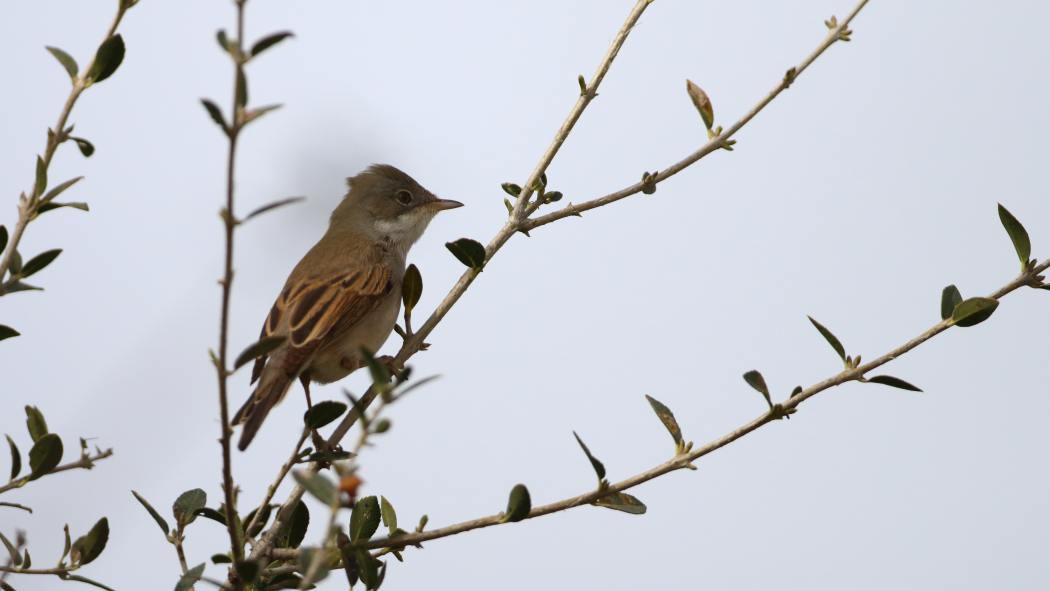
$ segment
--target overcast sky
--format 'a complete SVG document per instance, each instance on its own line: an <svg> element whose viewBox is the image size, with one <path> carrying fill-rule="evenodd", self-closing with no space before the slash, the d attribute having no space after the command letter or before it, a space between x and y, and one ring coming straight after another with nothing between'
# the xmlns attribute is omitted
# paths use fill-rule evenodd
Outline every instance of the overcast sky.
<svg viewBox="0 0 1050 591"><path fill-rule="evenodd" d="M1040 260L1050 255L1047 149L1050 126L1046 3L873 2L855 20L853 42L834 46L739 134L735 152L719 152L644 195L512 239L429 339L434 347L412 360L418 374L444 377L391 409L393 429L362 457L365 494L387 495L408 525L427 512L432 528L498 512L515 482L527 483L536 505L588 491L595 477L571 435L575 428L617 481L669 458L674 447L642 397L649 393L673 408L688 439L705 442L760 414L766 404L739 376L760 368L777 397L837 373L839 360L805 318L809 313L835 331L850 352L872 359L937 322L940 289L953 282L968 296L990 293L1014 277L1018 262L995 213L1000 201L1026 224ZM672 474L632 491L648 505L647 515L633 516L591 507L433 542L390 565L388 589L419 589L1045 589L1050 575L1050 480L1046 468L1050 412L1050 293L1022 289L981 326L951 330L884 369L925 389L923 394L854 383L812 398L797 413L701 460L698 471ZM64 145L50 178L88 177L66 194L93 209L50 212L28 229L23 254L63 247L61 258L33 279L47 290L1 298L0 319L23 333L0 344L3 390L0 428L28 449L21 405L37 404L71 450L80 435L116 452L93 471L52 476L3 497L36 510L0 512L0 530L28 529L34 563L50 566L61 552L63 522L81 534L103 514L111 520L110 548L83 573L122 590L172 588L179 572L175 552L128 491L135 488L165 512L180 491L202 486L214 507L221 497L215 377L206 352L217 340L224 142L197 102L204 95L229 103L231 69L213 40L216 28L233 28L232 2L142 0L122 25L129 53L117 75L86 93L74 112L75 130L98 146L90 160ZM433 308L463 269L442 244L465 235L486 243L505 219L500 182L525 180L576 98L576 75L591 74L633 1L285 1L253 0L246 20L251 37L286 28L297 34L249 67L252 104L286 104L244 133L238 169L238 211L289 195L307 195L309 202L268 215L238 230L230 347L249 345L291 267L323 231L348 177L374 162L394 163L439 195L468 204L437 219L409 256L425 277L418 317ZM709 2L657 0L643 16L594 101L548 173L551 185L576 202L618 189L681 158L705 142L705 131L683 88L690 77L711 95L718 124L730 125L821 41L825 18L851 10L851 0ZM32 182L34 155L63 103L69 80L43 47L56 44L86 63L116 2L11 2L0 25L5 85L0 127L0 223L14 223L16 196ZM248 452L233 458L244 507L256 504L297 435L304 403L297 390L271 417ZM224 529L204 519L189 528L186 550L193 565L224 549ZM315 391L315 399L341 399L341 387L363 391L363 375ZM15 577L19 591L65 588L54 578ZM244 371L232 380L233 407L250 393ZM321 589L345 588L334 574Z"/></svg>

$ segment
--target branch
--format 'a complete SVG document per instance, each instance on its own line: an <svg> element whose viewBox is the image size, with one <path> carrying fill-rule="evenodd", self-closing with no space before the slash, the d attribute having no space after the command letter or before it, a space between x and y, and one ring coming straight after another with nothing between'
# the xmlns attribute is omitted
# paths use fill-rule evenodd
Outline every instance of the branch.
<svg viewBox="0 0 1050 591"><path fill-rule="evenodd" d="M247 0L235 0L237 14L237 32L234 50L230 52L234 60L235 70L231 120L227 129L228 145L226 173L226 201L221 216L223 222L225 244L223 277L220 282L222 288L220 329L218 349L218 357L214 360L218 381L222 460L222 485L224 497L224 514L231 547L231 555L235 564L243 558L243 545L238 528L239 519L237 518L230 442L232 433L228 407L228 378L231 373L228 369L228 335L230 302L233 277L233 252L236 221L234 214L235 165L237 142L243 123L243 104L239 97L243 94L244 66L243 38L244 34L244 5Z"/></svg>
<svg viewBox="0 0 1050 591"><path fill-rule="evenodd" d="M597 89L631 30L652 0L638 0L588 85L582 89L580 97L521 191L509 219L485 247L485 263L489 262L506 242L516 233L572 215L576 215L578 211L559 212L531 220L524 215L535 211L539 204L539 199L530 206L527 201L538 179L557 153L584 109L597 94ZM726 141L787 87L803 71L848 30L847 26L869 0L861 0L842 23L832 28L821 43L795 70L791 78L787 77L743 118L717 137L717 146L714 140L694 154L657 175L654 183L663 180L689 166L711 151L725 145ZM480 269L472 268L464 272L420 328L406 337L394 360L395 365L403 366L410 357L420 350L424 341L480 274ZM251 555L253 560L270 554L274 539L305 491L296 485L277 513L273 524L260 538ZM339 424L328 439L329 445L337 445L352 427L358 418L357 413L349 413ZM630 192L614 198L607 197L584 204L590 209L614 202L643 189L640 183L629 188ZM379 393L373 385L361 398L361 406L368 407ZM317 464L311 464L307 471L312 474L319 469Z"/></svg>
<svg viewBox="0 0 1050 591"><path fill-rule="evenodd" d="M100 451L93 456L89 455L83 455L76 461L58 466L40 477L75 469L84 469L89 470L93 468L95 462L109 457L113 455L113 449L109 449ZM20 478L9 481L7 484L0 486L0 494L26 485L30 480L29 476Z"/></svg>
<svg viewBox="0 0 1050 591"><path fill-rule="evenodd" d="M252 518L245 527L243 531L251 532L259 520L260 516L264 514L264 510L270 502L281 483L300 458L300 451L310 432L309 428L304 428L302 433L296 444L290 457L281 467L277 476L273 482L268 486L266 494L263 500L259 505Z"/></svg>
<svg viewBox="0 0 1050 591"><path fill-rule="evenodd" d="M72 77L72 87L60 113L52 133L48 134L45 150L41 158L43 169L47 171L59 145L69 137L65 132L70 114L80 96L94 81L88 79L88 73L92 71L95 61L94 56L80 74ZM0 258L0 281L10 271L14 255L27 226L39 213L38 207L43 205L42 196L44 188L34 183L28 197L23 193L18 202L18 217L8 241L7 247ZM103 42L113 37L126 12L134 3L120 1L116 14L103 38ZM4 294L10 283L0 284L0 295Z"/></svg>
<svg viewBox="0 0 1050 591"><path fill-rule="evenodd" d="M859 381L867 373L886 364L916 348L954 325L950 318L940 321L910 340L874 360L853 369L846 370L808 387L785 401L774 405L769 411L717 439L687 453L682 453L663 463L616 483L550 504L534 507L525 519L531 519L589 504L612 493L627 490L671 472L688 467L696 460L726 446L769 423L784 417L791 413L804 401L824 391L851 381ZM363 545L368 548L404 547L473 530L507 523L505 515L501 513L456 524L433 530L406 534L392 538L376 538ZM988 297L997 300L1021 287L1032 284L1038 274L1050 268L1050 258L1026 271Z"/></svg>
<svg viewBox="0 0 1050 591"><path fill-rule="evenodd" d="M819 57L848 31L848 26L869 0L861 0L841 23L829 30L827 35L818 47L797 65L789 69L781 81L742 117L723 132L714 136L701 148L656 174L646 182L639 182L604 196L577 204L570 204L557 211L524 221L524 229L528 231L570 216L578 216L583 212L616 202L627 197L640 193L646 186L650 187L671 177L713 152L727 145L732 137L787 88Z"/></svg>

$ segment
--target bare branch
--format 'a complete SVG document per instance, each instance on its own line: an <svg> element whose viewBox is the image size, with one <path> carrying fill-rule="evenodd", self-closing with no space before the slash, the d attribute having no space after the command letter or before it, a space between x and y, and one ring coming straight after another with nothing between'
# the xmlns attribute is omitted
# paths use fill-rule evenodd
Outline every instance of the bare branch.
<svg viewBox="0 0 1050 591"><path fill-rule="evenodd" d="M789 69L777 85L743 116L727 129L710 139L704 146L658 173L648 182L650 186L668 179L713 152L722 148L742 128L788 87L826 50L836 42L842 40L842 34L848 30L848 26L869 0L861 0L843 21L834 28L830 28L827 35L817 48L797 65ZM561 219L572 216L578 216L583 212L610 204L641 192L647 183L639 182L622 189L598 198L576 204L570 204L554 212L524 221L524 229L528 231Z"/></svg>
<svg viewBox="0 0 1050 591"><path fill-rule="evenodd" d="M113 455L113 449L98 451L95 455L82 455L78 460L58 466L40 477L75 469L82 469L89 470L93 468L95 462L109 457ZM10 490L20 488L30 482L29 476L15 479L0 487L0 494Z"/></svg>

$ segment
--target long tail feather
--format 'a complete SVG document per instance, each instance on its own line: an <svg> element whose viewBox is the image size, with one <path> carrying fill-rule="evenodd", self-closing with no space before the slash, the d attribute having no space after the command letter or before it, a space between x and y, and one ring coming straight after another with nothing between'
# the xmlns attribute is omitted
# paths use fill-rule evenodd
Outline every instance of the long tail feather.
<svg viewBox="0 0 1050 591"><path fill-rule="evenodd" d="M243 451L247 448L272 408L284 397L292 382L291 377L284 375L280 372L275 372L276 375L264 376L259 385L248 400L235 415L232 422L235 425L244 423L238 444L238 448Z"/></svg>

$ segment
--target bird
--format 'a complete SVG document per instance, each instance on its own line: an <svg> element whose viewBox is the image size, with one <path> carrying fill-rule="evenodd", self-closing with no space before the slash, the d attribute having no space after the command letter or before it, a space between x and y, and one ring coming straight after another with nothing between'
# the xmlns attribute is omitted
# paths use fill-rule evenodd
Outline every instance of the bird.
<svg viewBox="0 0 1050 591"><path fill-rule="evenodd" d="M310 406L309 383L335 383L366 364L362 350L377 352L393 330L400 310L402 284L408 252L438 212L463 206L462 202L439 198L399 169L387 164L375 164L347 180L348 191L331 215L327 231L294 267L265 319L260 337L286 337L277 348L255 360L251 378L255 390L232 419L232 425L243 425L237 447L243 452L252 441L269 412L281 401L297 378L302 384Z"/></svg>

